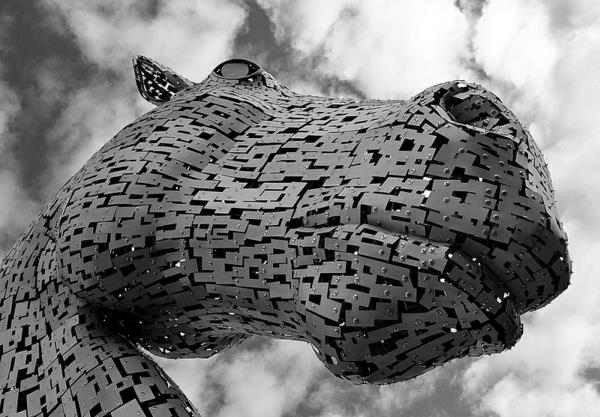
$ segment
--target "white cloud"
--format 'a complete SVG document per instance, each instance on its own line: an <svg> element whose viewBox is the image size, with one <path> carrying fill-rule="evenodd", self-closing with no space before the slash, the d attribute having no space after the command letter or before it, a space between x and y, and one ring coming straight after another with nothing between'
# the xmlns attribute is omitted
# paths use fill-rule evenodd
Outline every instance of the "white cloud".
<svg viewBox="0 0 600 417"><path fill-rule="evenodd" d="M481 17L476 24L474 39L474 53L476 61L482 66L488 76L495 80L510 84L514 88L527 90L526 98L535 98L546 95L549 79L559 56L560 40L552 30L549 11L543 3L533 0L506 0L502 1L492 0L485 6Z"/></svg>
<svg viewBox="0 0 600 417"><path fill-rule="evenodd" d="M235 356L230 363L219 362L211 374L225 389L225 405L216 413L216 417L231 417L243 415L250 417L277 417L294 409L300 401L303 401L310 381L321 369L321 365L315 358L311 348L306 343L274 341L268 348L259 352L245 351Z"/></svg>
<svg viewBox="0 0 600 417"><path fill-rule="evenodd" d="M182 390L194 403L203 414L218 417L243 416L254 417L277 417L293 411L305 397L312 381L323 371L322 365L306 343L272 340L258 349L249 350L236 348L208 359L192 360L169 360L156 358L158 362L169 374Z"/></svg>
<svg viewBox="0 0 600 417"><path fill-rule="evenodd" d="M463 78L471 73L464 63L467 53L469 24L466 17L450 1L438 0L424 2L416 0L395 1L389 0L363 2L355 0L331 2L304 2L264 0L260 2L270 14L276 29L276 35L289 41L300 59L314 58L319 63L316 70L326 75L335 75L341 79L354 82L367 96L381 98L406 98L433 84L451 79Z"/></svg>
<svg viewBox="0 0 600 417"><path fill-rule="evenodd" d="M161 366L179 387L181 390L200 412L202 416L208 416L207 411L212 409L217 401L216 395L215 384L211 371L215 366L219 356L214 356L207 359L164 359L145 352Z"/></svg>
<svg viewBox="0 0 600 417"><path fill-rule="evenodd" d="M474 24L473 45L473 58L489 78L487 82L488 86L507 102L514 113L533 128L537 129L536 142L543 146L548 145L556 136L555 129L556 121L562 119L561 104L556 93L555 77L557 69L569 44L570 33L556 26L552 8L546 3L536 0L489 0L484 7L482 15Z"/></svg>

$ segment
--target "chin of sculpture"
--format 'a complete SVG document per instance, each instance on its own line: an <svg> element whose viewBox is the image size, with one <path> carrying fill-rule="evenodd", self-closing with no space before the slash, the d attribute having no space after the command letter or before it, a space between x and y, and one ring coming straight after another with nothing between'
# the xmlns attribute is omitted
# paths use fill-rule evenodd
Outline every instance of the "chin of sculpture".
<svg viewBox="0 0 600 417"><path fill-rule="evenodd" d="M195 84L147 58L137 57L133 62L139 92L157 107L133 122L111 139L66 183L5 257L0 269L0 415L182 416L198 414L177 387L139 348L170 358L208 357L253 335L310 342L322 363L336 376L358 382L384 384L407 380L455 358L500 352L514 345L522 334L520 315L547 304L569 286L570 266L565 234L558 219L550 177L541 153L529 134L497 97L479 85L460 81L440 83L406 100L355 100L299 95L289 90L256 64L239 58L222 63L203 81Z"/></svg>

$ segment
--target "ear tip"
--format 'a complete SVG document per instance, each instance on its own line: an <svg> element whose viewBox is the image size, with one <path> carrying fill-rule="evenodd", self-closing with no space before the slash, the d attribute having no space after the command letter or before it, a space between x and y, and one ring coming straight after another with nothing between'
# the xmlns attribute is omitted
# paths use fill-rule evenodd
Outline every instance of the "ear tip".
<svg viewBox="0 0 600 417"><path fill-rule="evenodd" d="M143 63L150 64L154 64L156 65L157 63L151 59L143 55L134 55L131 57L133 65L138 65Z"/></svg>
<svg viewBox="0 0 600 417"><path fill-rule="evenodd" d="M170 69L149 58L142 55L136 55L132 57L134 74L138 90L144 99L155 105L169 101L171 97L181 90L194 84L194 83L179 75Z"/></svg>

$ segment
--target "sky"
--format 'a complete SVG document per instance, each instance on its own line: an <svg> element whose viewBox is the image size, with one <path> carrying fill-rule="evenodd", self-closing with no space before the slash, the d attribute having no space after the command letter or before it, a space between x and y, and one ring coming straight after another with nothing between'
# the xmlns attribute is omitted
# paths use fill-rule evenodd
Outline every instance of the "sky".
<svg viewBox="0 0 600 417"><path fill-rule="evenodd" d="M256 338L210 359L157 360L205 417L353 416L430 416L434 417L475 416L565 417L597 415L600 405L600 251L598 214L600 205L600 127L600 3L596 0L366 0L196 0L109 0L1 0L0 5L0 256L5 253L63 183L100 147L128 123L153 108L137 94L130 57L140 54L153 58L191 80L200 81L219 63L234 56L252 59L293 90L300 93L372 99L405 99L436 83L459 78L480 83L498 95L530 130L549 166L557 198L559 215L567 232L574 271L570 288L548 306L523 316L524 335L513 349L493 356L460 359L410 381L383 387L350 384L327 373L307 343Z"/></svg>

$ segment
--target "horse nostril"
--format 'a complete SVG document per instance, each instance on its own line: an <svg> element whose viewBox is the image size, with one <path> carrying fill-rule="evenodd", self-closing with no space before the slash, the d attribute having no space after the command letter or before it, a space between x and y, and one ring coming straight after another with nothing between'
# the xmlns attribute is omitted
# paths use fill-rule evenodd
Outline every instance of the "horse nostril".
<svg viewBox="0 0 600 417"><path fill-rule="evenodd" d="M452 120L461 124L468 125L487 130L492 128L498 124L502 125L508 121L503 114L503 113L494 102L495 97L491 93L478 90L467 84L455 83L449 89L440 99L440 106L445 110Z"/></svg>

